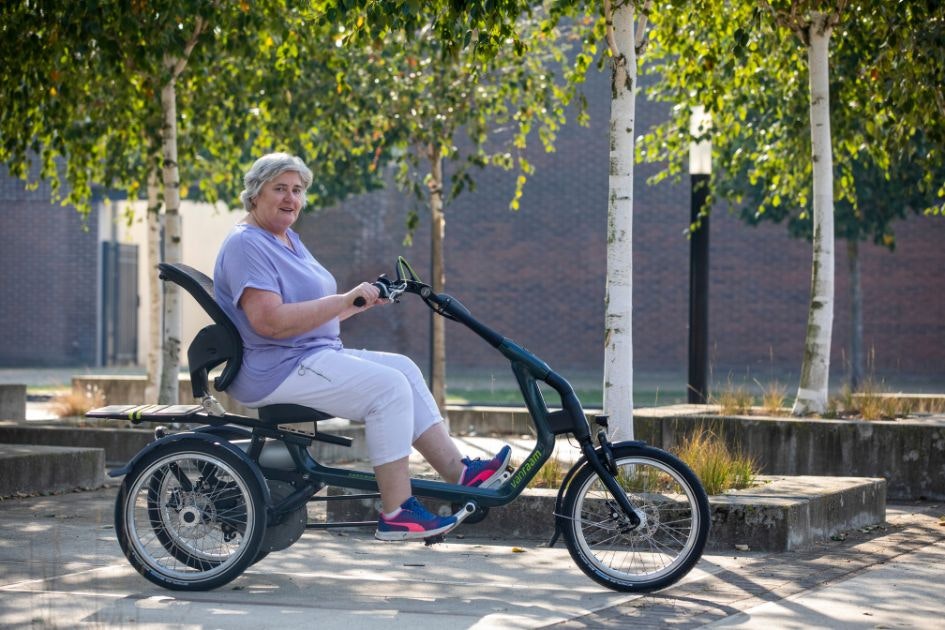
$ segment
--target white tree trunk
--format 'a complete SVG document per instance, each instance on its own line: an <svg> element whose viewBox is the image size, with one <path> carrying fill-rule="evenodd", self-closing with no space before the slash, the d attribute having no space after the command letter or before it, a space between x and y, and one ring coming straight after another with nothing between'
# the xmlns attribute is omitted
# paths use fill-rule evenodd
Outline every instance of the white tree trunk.
<svg viewBox="0 0 945 630"><path fill-rule="evenodd" d="M632 2L626 1L618 4L613 13L613 41L619 54L615 55L612 69L610 135L610 154L607 241L607 269L605 307L604 413L610 417L610 435L615 440L629 440L633 438L632 287L632 218L633 196L636 59L634 32L634 12Z"/></svg>
<svg viewBox="0 0 945 630"><path fill-rule="evenodd" d="M808 56L810 80L810 105L813 175L813 254L811 294L804 353L797 396L793 410L794 416L813 413L822 414L827 407L831 341L834 306L834 223L832 157L829 107L829 84L828 51L831 32L829 16L815 12L811 14L812 21L809 30Z"/></svg>
<svg viewBox="0 0 945 630"><path fill-rule="evenodd" d="M160 261L161 219L159 194L160 184L156 171L152 171L149 175L147 187L147 256L149 304L148 318L149 324L148 350L146 359L147 379L145 398L145 403L156 403L159 398L162 357L162 306L161 283L157 271L157 265Z"/></svg>
<svg viewBox="0 0 945 630"><path fill-rule="evenodd" d="M445 291L445 266L443 250L445 235L445 218L443 210L443 186L442 159L439 147L432 143L427 151L431 169L430 190L431 230L431 264L433 276L431 280L434 291L438 293ZM449 427L446 405L446 334L445 319L433 314L432 339L432 359L430 385L434 399L443 415L447 428Z"/></svg>
<svg viewBox="0 0 945 630"><path fill-rule="evenodd" d="M165 212L164 257L166 263L181 262L181 224L179 212L179 173L177 159L176 95L174 76L162 87L161 100L164 115L163 138L163 177ZM162 372L159 400L160 404L177 404L179 399L179 361L182 329L180 295L177 285L171 282L164 282L164 346Z"/></svg>

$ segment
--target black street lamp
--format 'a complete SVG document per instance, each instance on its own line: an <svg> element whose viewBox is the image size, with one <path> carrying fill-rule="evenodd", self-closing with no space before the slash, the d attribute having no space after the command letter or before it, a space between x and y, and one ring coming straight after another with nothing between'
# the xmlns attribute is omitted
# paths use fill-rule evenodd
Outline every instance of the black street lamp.
<svg viewBox="0 0 945 630"><path fill-rule="evenodd" d="M691 200L690 225L697 226L690 236L689 347L689 356L687 398L690 404L704 404L707 398L708 344L709 216L699 216L707 204L711 174L711 143L707 140L690 143L690 162ZM700 136L707 133L711 120L701 106L693 109L690 125L692 136Z"/></svg>

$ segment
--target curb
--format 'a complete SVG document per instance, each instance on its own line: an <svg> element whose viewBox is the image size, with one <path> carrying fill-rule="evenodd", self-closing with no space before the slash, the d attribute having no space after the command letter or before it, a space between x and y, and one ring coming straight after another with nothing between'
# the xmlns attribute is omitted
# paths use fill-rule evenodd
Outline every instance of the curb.
<svg viewBox="0 0 945 630"><path fill-rule="evenodd" d="M0 444L0 497L56 493L80 489L98 488L104 485L105 456L103 449L48 446Z"/></svg>

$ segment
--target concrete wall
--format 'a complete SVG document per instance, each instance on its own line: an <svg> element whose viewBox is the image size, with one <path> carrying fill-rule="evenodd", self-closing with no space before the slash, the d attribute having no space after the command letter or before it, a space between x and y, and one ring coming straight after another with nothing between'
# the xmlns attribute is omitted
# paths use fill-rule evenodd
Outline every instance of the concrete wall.
<svg viewBox="0 0 945 630"><path fill-rule="evenodd" d="M669 408L657 411L639 410L635 412L635 436L664 449L671 450L681 444L685 437L700 428L708 429L723 437L729 446L755 458L763 474L781 475L812 475L886 478L888 498L903 500L945 500L945 417L888 421L826 420L755 417L708 417L674 412Z"/></svg>
<svg viewBox="0 0 945 630"><path fill-rule="evenodd" d="M636 409L634 415L634 438L672 452L688 435L702 427L721 436L731 448L755 458L763 475L811 475L886 478L888 498L900 500L945 500L945 416L892 421L828 420L756 417L725 417L700 415L697 406L682 405L648 409ZM523 409L455 406L449 409L450 423L456 432L475 431L481 435L492 433L529 434L534 432L529 416ZM587 410L590 421L596 411Z"/></svg>

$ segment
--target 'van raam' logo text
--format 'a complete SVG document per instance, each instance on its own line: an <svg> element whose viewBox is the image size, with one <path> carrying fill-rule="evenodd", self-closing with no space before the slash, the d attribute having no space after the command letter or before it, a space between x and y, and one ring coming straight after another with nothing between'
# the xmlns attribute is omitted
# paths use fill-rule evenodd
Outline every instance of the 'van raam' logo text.
<svg viewBox="0 0 945 630"><path fill-rule="evenodd" d="M519 468L513 477L511 483L512 488L517 488L521 483L523 479L535 466L541 458L542 454L540 450L536 450Z"/></svg>

